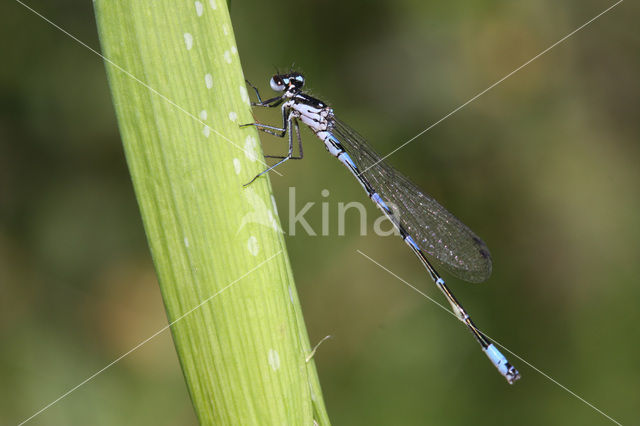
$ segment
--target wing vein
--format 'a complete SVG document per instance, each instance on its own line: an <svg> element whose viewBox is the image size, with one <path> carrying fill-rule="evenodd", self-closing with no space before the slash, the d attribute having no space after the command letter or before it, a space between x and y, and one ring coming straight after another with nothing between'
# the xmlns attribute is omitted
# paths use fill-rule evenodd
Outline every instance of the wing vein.
<svg viewBox="0 0 640 426"><path fill-rule="evenodd" d="M470 282L483 282L490 276L492 267L491 255L485 243L463 223L434 199L423 192L407 178L384 161L380 161L380 157L367 143L364 138L344 123L334 117L331 122L331 132L338 139L357 167L360 171L360 176L367 180L384 201L394 206L394 217L406 230L422 250L440 265L457 277Z"/></svg>

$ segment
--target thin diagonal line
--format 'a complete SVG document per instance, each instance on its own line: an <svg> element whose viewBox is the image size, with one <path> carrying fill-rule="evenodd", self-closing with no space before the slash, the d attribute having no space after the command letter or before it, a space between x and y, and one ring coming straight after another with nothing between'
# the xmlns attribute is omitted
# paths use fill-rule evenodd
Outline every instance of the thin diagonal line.
<svg viewBox="0 0 640 426"><path fill-rule="evenodd" d="M553 44L500 79L461 105L456 108L434 123L413 137L378 160L360 173L364 173L401 149L434 127L474 101L510 77L566 40L605 14L624 1L620 0L585 23Z"/></svg>
<svg viewBox="0 0 640 426"><path fill-rule="evenodd" d="M523 358L512 351L502 344L498 342L490 336L476 327L476 329L486 336L496 344L520 360L552 382L602 415L614 423L621 426L623 425L614 419L595 406L548 375ZM443 305L432 298L378 262L359 250L355 250L360 254L397 279L438 306L458 320L460 319L452 312Z"/></svg>
<svg viewBox="0 0 640 426"><path fill-rule="evenodd" d="M40 13L24 3L20 0L15 0L21 5L60 31L110 64L144 87L164 100L196 121L209 128L217 135L240 150L246 153L246 150L235 143L230 139L213 128L199 118L188 111L148 84L138 78L130 72L122 67L67 31ZM264 166L268 166L264 161L260 160ZM281 176L283 175L275 170L272 170Z"/></svg>
<svg viewBox="0 0 640 426"><path fill-rule="evenodd" d="M56 399L45 406L28 418L21 422L18 426L22 426L82 386L93 379L118 362L154 338L168 329L179 321L219 295L241 280L245 277L259 268L280 254L282 250L281 250L256 266L217 292L207 298L199 304L185 313L138 344L131 349L120 356L113 361L84 380L66 392Z"/></svg>

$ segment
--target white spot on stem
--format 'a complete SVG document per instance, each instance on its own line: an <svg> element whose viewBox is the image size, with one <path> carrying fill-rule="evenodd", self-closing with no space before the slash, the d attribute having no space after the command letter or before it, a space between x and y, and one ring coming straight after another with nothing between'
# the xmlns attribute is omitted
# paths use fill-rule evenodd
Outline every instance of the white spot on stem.
<svg viewBox="0 0 640 426"><path fill-rule="evenodd" d="M191 50L193 46L193 36L189 33L184 33L184 39L186 47L187 50Z"/></svg>
<svg viewBox="0 0 640 426"><path fill-rule="evenodd" d="M208 72L205 76L205 82L207 89L211 89L213 86L213 78L211 74L209 73Z"/></svg>
<svg viewBox="0 0 640 426"><path fill-rule="evenodd" d="M278 352L274 349L270 349L268 355L268 362L274 371L277 371L280 367L280 360Z"/></svg>
<svg viewBox="0 0 640 426"><path fill-rule="evenodd" d="M274 230L279 231L279 226L277 220L276 220L272 211L268 211L268 217L272 227Z"/></svg>
<svg viewBox="0 0 640 426"><path fill-rule="evenodd" d="M224 52L224 58L227 63L230 64L232 61L230 50L229 52L228 50Z"/></svg>
<svg viewBox="0 0 640 426"><path fill-rule="evenodd" d="M312 401L316 401L316 396L313 387L309 381L310 393L310 394Z"/></svg>
<svg viewBox="0 0 640 426"><path fill-rule="evenodd" d="M249 251L253 256L257 256L259 252L259 244L257 239L255 236L251 236L248 240L247 245L247 247Z"/></svg>
<svg viewBox="0 0 640 426"><path fill-rule="evenodd" d="M199 115L202 120L206 120L208 115L206 110L202 110L199 114Z"/></svg>
<svg viewBox="0 0 640 426"><path fill-rule="evenodd" d="M202 16L203 12L203 6L201 2L199 1L195 1L195 4L196 12L198 16Z"/></svg>
<svg viewBox="0 0 640 426"><path fill-rule="evenodd" d="M234 158L233 160L233 164L236 175L239 175L241 171L241 164L239 160L240 159Z"/></svg>
<svg viewBox="0 0 640 426"><path fill-rule="evenodd" d="M230 112L229 112L228 116L231 122L236 122L238 117L236 112L232 111Z"/></svg>
<svg viewBox="0 0 640 426"><path fill-rule="evenodd" d="M250 135L246 137L244 149L246 157L251 161L254 162L258 159L255 149L256 139L252 136Z"/></svg>
<svg viewBox="0 0 640 426"><path fill-rule="evenodd" d="M279 216L278 213L276 201L274 196L272 195L271 194L271 198L273 209L274 211L276 216Z"/></svg>
<svg viewBox="0 0 640 426"><path fill-rule="evenodd" d="M249 105L250 105L250 100L246 87L243 85L239 87L242 100Z"/></svg>
<svg viewBox="0 0 640 426"><path fill-rule="evenodd" d="M215 10L216 8L217 10L217 7L216 0L209 0L210 7Z"/></svg>

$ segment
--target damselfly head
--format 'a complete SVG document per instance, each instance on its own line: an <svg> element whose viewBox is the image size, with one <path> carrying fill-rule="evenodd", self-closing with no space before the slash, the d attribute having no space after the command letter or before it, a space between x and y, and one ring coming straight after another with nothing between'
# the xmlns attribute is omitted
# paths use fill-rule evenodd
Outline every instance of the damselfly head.
<svg viewBox="0 0 640 426"><path fill-rule="evenodd" d="M282 92L286 90L298 90L302 88L305 80L303 75L297 72L293 72L286 74L277 74L272 77L270 81L270 85L273 90L278 92Z"/></svg>

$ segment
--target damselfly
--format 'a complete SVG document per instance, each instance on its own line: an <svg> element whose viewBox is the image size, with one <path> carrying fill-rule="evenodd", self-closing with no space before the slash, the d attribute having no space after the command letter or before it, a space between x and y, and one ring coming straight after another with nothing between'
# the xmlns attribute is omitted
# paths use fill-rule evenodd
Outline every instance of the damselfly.
<svg viewBox="0 0 640 426"><path fill-rule="evenodd" d="M447 286L433 265L441 266L456 276L468 282L483 282L490 276L492 267L490 254L486 244L465 225L437 202L418 188L405 177L383 161L360 135L335 117L333 109L320 100L310 96L303 91L305 80L303 74L293 72L286 74L275 74L270 81L270 87L280 95L263 101L257 88L249 83L256 93L258 101L252 106L269 107L281 107L283 123L281 127L252 123L242 126L254 126L263 131L281 137L288 135L288 154L284 156L266 156L280 160L253 178L248 185L260 176L290 159L302 159L303 153L298 121L307 125L325 145L326 149L351 171L373 201L391 221L407 244L418 257L450 304L455 314L469 329L493 364L511 385L520 378L519 372L513 367L495 346L474 324L469 316ZM294 156L294 131L298 142L298 155Z"/></svg>

